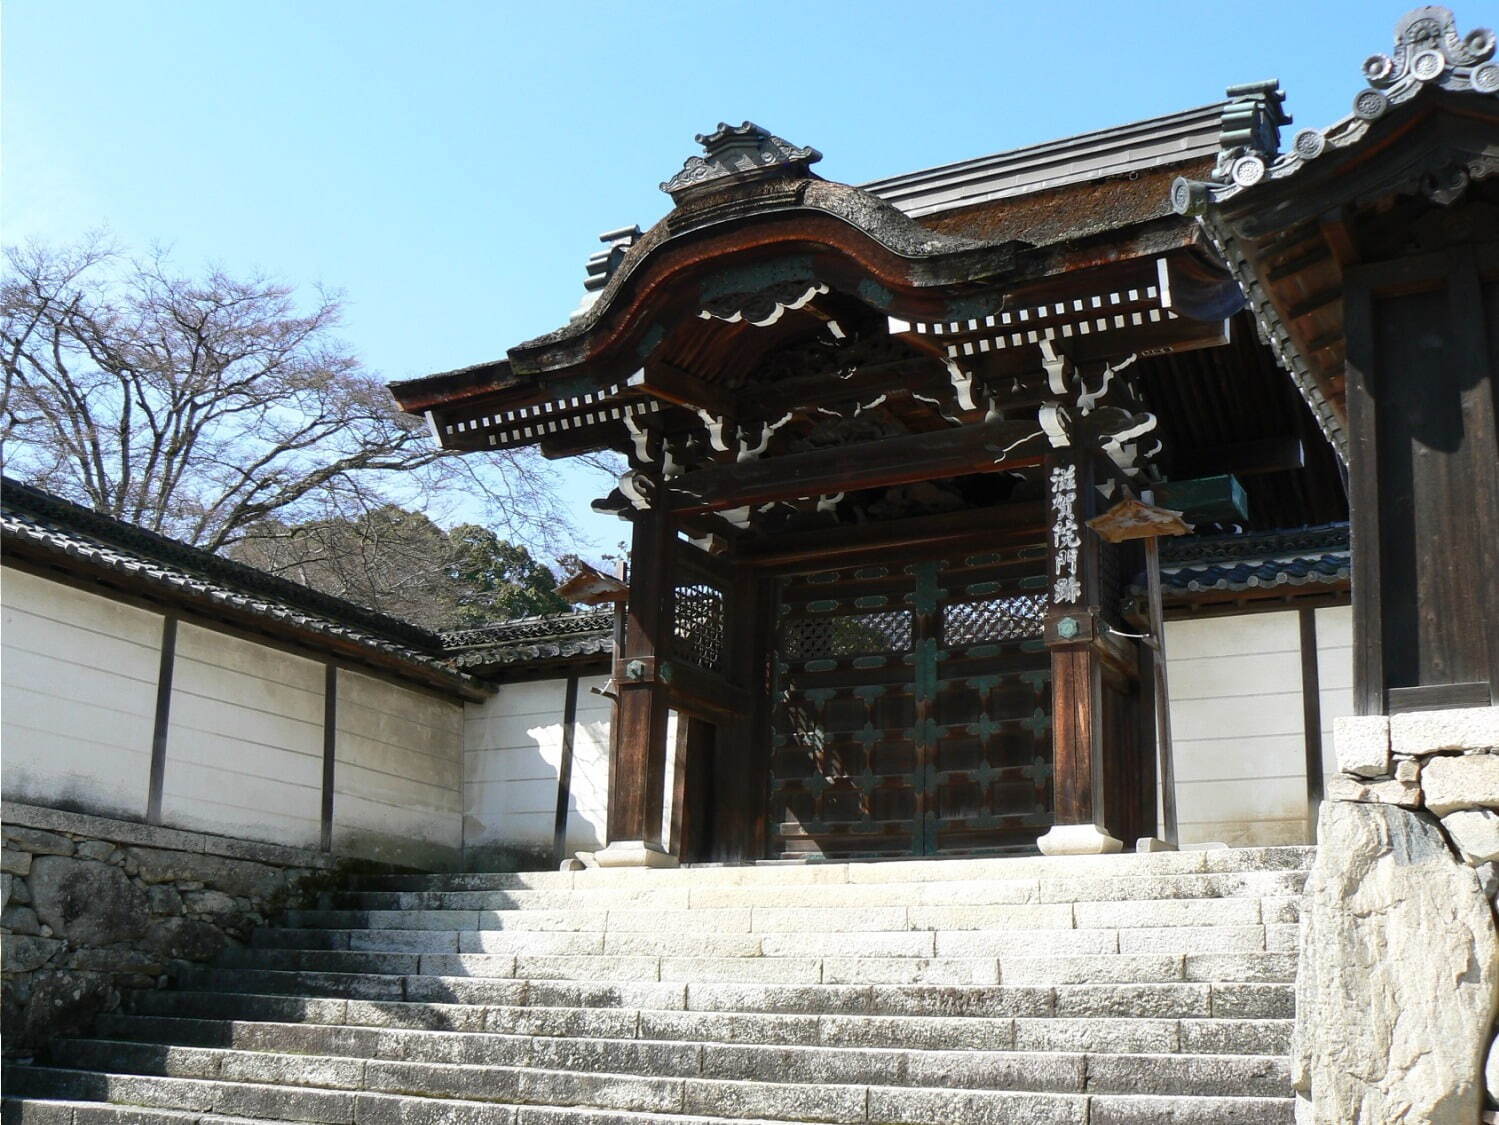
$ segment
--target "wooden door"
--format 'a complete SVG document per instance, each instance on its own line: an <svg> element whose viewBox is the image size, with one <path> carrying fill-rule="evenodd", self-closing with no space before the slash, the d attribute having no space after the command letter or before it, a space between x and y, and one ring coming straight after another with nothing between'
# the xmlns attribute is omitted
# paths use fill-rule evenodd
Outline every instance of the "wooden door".
<svg viewBox="0 0 1499 1125"><path fill-rule="evenodd" d="M781 859L820 856L847 858L992 853L1030 849L1051 822L1050 660L1040 641L1044 596L1044 548L1037 547L919 561L838 569L786 578L780 583L775 640L769 817L770 855Z"/></svg>

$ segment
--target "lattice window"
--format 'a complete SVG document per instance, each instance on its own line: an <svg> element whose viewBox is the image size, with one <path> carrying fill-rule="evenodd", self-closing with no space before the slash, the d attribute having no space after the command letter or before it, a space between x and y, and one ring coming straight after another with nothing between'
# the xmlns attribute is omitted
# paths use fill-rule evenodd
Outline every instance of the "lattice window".
<svg viewBox="0 0 1499 1125"><path fill-rule="evenodd" d="M950 647L1017 640L1041 636L1046 602L1044 593L1000 597L978 601L947 604L943 612L943 646Z"/></svg>
<svg viewBox="0 0 1499 1125"><path fill-rule="evenodd" d="M793 618L787 621L782 641L782 650L786 659L801 660L909 650L912 642L912 617L909 610L894 610L871 613L839 616Z"/></svg>
<svg viewBox="0 0 1499 1125"><path fill-rule="evenodd" d="M724 596L717 588L703 584L676 586L674 601L673 625L674 651L676 655L706 670L718 672L722 669L724 638Z"/></svg>

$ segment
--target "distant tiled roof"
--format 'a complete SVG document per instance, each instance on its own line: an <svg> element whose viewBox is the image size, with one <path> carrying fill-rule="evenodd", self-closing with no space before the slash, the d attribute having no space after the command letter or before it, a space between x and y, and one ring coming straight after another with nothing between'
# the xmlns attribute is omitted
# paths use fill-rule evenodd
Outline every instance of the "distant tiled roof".
<svg viewBox="0 0 1499 1125"><path fill-rule="evenodd" d="M531 617L443 634L442 641L445 651L460 669L499 665L511 665L607 655L612 649L614 613L609 607L564 614Z"/></svg>
<svg viewBox="0 0 1499 1125"><path fill-rule="evenodd" d="M1251 534L1171 539L1161 543L1163 594L1171 596L1213 591L1235 592L1284 586L1341 585L1348 581L1351 566L1347 523L1338 523L1316 527ZM1133 592L1143 593L1143 583L1137 580Z"/></svg>
<svg viewBox="0 0 1499 1125"><path fill-rule="evenodd" d="M890 177L861 185L863 189L892 204L914 218L1111 176L1128 175L1217 154L1220 142L1220 125L1225 102L1217 103L1058 140Z"/></svg>
<svg viewBox="0 0 1499 1125"><path fill-rule="evenodd" d="M0 478L0 533L7 553L24 548L102 569L158 589L166 597L174 595L207 602L373 650L472 691L479 686L442 657L442 639L435 633L72 503L49 493L8 478Z"/></svg>

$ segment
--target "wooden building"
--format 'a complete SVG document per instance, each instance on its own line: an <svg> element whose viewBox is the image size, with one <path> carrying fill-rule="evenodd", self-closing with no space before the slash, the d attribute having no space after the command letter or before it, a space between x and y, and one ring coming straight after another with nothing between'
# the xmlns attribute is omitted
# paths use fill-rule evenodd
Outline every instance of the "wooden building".
<svg viewBox="0 0 1499 1125"><path fill-rule="evenodd" d="M1225 103L856 187L821 179L812 168L822 157L751 124L721 125L663 186L674 206L650 231L612 231L590 265L586 306L558 331L513 347L502 360L392 386L404 409L425 416L445 447L479 452L533 444L552 458L613 449L629 460L616 490L595 504L632 524L630 583L616 658L606 864L1111 850L1170 833L1169 756L1160 755L1158 616L1143 611L1159 581L1143 531L1246 536L1347 520L1351 480L1358 695L1362 711L1499 701L1499 576L1480 561L1499 543L1499 471L1492 375L1499 335L1494 169L1499 168L1499 72L1487 32L1460 37L1445 9L1422 9L1400 24L1395 55L1371 58L1352 118L1282 145L1283 95L1275 82L1233 87ZM1278 588L1276 605L1326 604L1327 586Z"/></svg>

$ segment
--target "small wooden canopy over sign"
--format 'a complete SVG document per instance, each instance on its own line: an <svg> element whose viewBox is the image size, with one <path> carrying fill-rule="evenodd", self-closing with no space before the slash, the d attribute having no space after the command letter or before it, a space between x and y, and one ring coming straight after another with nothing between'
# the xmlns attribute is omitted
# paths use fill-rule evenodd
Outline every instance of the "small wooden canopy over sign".
<svg viewBox="0 0 1499 1125"><path fill-rule="evenodd" d="M1111 544L1135 539L1152 538L1164 535L1176 536L1190 533L1193 527L1183 521L1181 512L1147 504L1133 497L1126 497L1102 514L1087 521L1088 526Z"/></svg>
<svg viewBox="0 0 1499 1125"><path fill-rule="evenodd" d="M560 585L557 590L558 594L569 602L593 606L607 604L622 604L628 600L629 585L620 579L606 574L587 564L580 562L580 570Z"/></svg>

